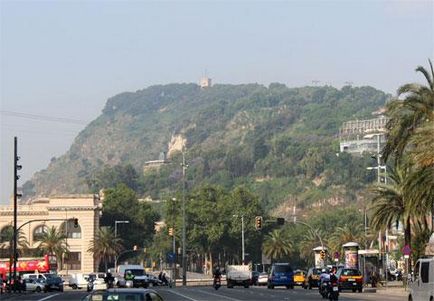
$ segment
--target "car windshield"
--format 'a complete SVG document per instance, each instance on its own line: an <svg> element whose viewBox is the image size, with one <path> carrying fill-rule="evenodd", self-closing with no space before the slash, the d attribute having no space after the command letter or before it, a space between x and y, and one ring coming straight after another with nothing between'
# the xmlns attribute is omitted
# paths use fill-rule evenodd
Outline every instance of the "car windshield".
<svg viewBox="0 0 434 301"><path fill-rule="evenodd" d="M292 268L288 265L276 265L274 271L277 273L285 273L292 272Z"/></svg>
<svg viewBox="0 0 434 301"><path fill-rule="evenodd" d="M302 271L296 271L294 275L299 276L304 276L304 272Z"/></svg>
<svg viewBox="0 0 434 301"><path fill-rule="evenodd" d="M342 271L342 275L345 276L361 276L361 272L359 270L351 269L345 269Z"/></svg>
<svg viewBox="0 0 434 301"><path fill-rule="evenodd" d="M145 275L144 270L138 269L131 269L131 270L127 270L127 274L128 272L129 271L135 276L143 276Z"/></svg>

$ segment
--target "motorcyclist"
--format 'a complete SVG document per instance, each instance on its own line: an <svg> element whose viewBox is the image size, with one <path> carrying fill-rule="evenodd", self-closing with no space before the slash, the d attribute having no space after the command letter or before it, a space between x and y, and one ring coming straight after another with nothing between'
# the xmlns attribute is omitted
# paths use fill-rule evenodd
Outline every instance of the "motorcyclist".
<svg viewBox="0 0 434 301"><path fill-rule="evenodd" d="M321 271L320 278L320 285L319 290L320 294L323 294L325 292L327 283L330 282L330 275L327 270L328 269L323 268Z"/></svg>
<svg viewBox="0 0 434 301"><path fill-rule="evenodd" d="M108 271L105 277L104 278L105 283L107 284L107 288L113 288L113 284L115 279L114 278L112 274L111 275L111 270L108 270Z"/></svg>
<svg viewBox="0 0 434 301"><path fill-rule="evenodd" d="M166 273L163 273L161 277L161 281L163 282L163 285L167 285L168 287L169 283L169 282L166 276Z"/></svg>
<svg viewBox="0 0 434 301"><path fill-rule="evenodd" d="M133 281L135 277L133 273L129 270L127 270L125 276L125 280L127 281L129 280Z"/></svg>
<svg viewBox="0 0 434 301"><path fill-rule="evenodd" d="M213 274L213 285L215 285L218 280L220 280L222 274L219 267L218 266L214 269Z"/></svg>

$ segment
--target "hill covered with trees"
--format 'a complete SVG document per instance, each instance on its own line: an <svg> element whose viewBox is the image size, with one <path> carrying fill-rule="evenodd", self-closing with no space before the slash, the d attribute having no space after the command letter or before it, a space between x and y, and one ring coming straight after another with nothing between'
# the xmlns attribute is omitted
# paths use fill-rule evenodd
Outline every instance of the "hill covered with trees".
<svg viewBox="0 0 434 301"><path fill-rule="evenodd" d="M352 119L372 118L371 113L384 105L390 96L371 87L354 87L346 86L339 90L331 86L315 87L289 88L282 84L274 83L267 87L259 84L233 85L217 85L203 90L197 84L174 84L153 86L134 92L125 92L108 99L101 115L93 121L78 135L68 151L61 157L53 159L47 168L35 174L32 179L23 185L25 196L97 192L103 188L109 188L122 183L134 190L140 197L163 198L180 191L182 186L181 145L185 142L185 154L188 165L186 180L188 191L207 184L218 185L228 190L242 184L258 196L263 207L268 210L276 208L284 202L296 202L299 207L312 207L324 200L333 200L337 203L356 200L358 190L374 180L375 174L365 169L372 164L370 156L355 157L345 154L336 154L339 150L337 133L342 122ZM169 162L157 168L143 168L146 161L158 159L162 152L169 153Z"/></svg>

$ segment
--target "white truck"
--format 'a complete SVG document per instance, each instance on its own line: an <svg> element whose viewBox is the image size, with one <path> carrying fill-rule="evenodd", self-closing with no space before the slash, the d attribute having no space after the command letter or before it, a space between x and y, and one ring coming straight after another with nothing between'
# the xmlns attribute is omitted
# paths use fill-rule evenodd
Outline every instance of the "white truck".
<svg viewBox="0 0 434 301"><path fill-rule="evenodd" d="M227 286L228 288L232 288L237 285L239 286L243 286L246 288L250 287L252 275L251 268L249 265L228 265L226 268L226 274Z"/></svg>
<svg viewBox="0 0 434 301"><path fill-rule="evenodd" d="M146 288L149 286L150 280L143 267L144 266L138 265L119 265L117 270L117 274L115 277L115 285L120 286L118 287L123 287L126 285L125 276L128 271L129 271L134 275L133 286L136 287L142 287Z"/></svg>
<svg viewBox="0 0 434 301"><path fill-rule="evenodd" d="M408 300L411 301L434 300L434 258L426 258L417 260L414 270L414 275L413 275L409 285L410 288Z"/></svg>

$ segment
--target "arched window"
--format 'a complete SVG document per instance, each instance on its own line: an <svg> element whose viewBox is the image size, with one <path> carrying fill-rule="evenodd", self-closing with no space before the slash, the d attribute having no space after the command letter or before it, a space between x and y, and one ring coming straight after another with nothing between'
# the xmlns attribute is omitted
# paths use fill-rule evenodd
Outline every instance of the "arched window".
<svg viewBox="0 0 434 301"><path fill-rule="evenodd" d="M80 239L81 237L81 228L79 224L75 225L74 220L75 219L70 219L66 222L62 223L60 230L64 232L69 240L70 238L75 239Z"/></svg>
<svg viewBox="0 0 434 301"><path fill-rule="evenodd" d="M13 237L13 227L10 225L6 225L8 226L3 227L0 232L0 243L12 241Z"/></svg>
<svg viewBox="0 0 434 301"><path fill-rule="evenodd" d="M48 231L48 229L46 225L40 225L36 227L33 232L33 239L34 241L38 241L42 239L43 235Z"/></svg>

